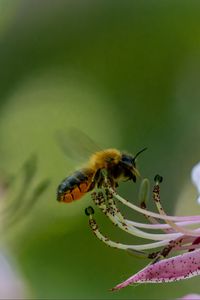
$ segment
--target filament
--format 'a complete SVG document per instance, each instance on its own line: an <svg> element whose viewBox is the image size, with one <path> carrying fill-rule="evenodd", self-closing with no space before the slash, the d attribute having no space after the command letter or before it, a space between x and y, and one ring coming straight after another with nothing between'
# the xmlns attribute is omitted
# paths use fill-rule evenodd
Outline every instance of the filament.
<svg viewBox="0 0 200 300"><path fill-rule="evenodd" d="M143 180L143 184L140 195L140 201L141 205L140 207L131 203L116 193L109 184L106 176L103 186L103 191L92 193L92 198L94 202L100 209L111 221L115 226L130 234L145 239L154 240L155 242L138 245L129 245L113 241L108 237L103 235L99 229L97 224L93 216L94 211L91 207L86 209L86 213L89 217L89 225L96 237L108 246L128 251L137 255L143 255L144 257L154 259L152 263L156 263L159 260L169 255L169 253L176 251L191 251L200 248L200 244L197 239L200 235L200 228L192 229L184 228L190 225L195 225L200 224L200 215L190 216L170 216L165 213L160 200L160 188L159 184L161 181L161 177L157 175L157 179L153 191L153 199L159 213L151 212L146 209L146 201L148 197L148 179ZM116 204L114 198L128 207L144 215L151 224L141 223L126 219L121 213ZM142 251L155 248L161 248L159 251L148 254ZM164 233L150 233L140 229L160 230ZM166 223L161 223L157 220L162 220Z"/></svg>
<svg viewBox="0 0 200 300"><path fill-rule="evenodd" d="M126 223L130 225L132 225L139 228L143 228L155 230L162 229L160 230L165 229L169 229L172 227L168 224L162 224L158 223L154 224L149 224L137 222L130 220L125 219ZM174 223L179 226L187 226L196 224L200 224L200 220L198 221L191 221L179 222Z"/></svg>
<svg viewBox="0 0 200 300"><path fill-rule="evenodd" d="M199 231L195 232L195 230L190 230L182 227L178 225L171 220L167 220L167 219L165 220L168 225L176 231L186 235L197 236L199 236ZM157 208L160 214L164 216L167 216L161 204L160 199L160 190L158 181L154 187L153 192L153 198Z"/></svg>
<svg viewBox="0 0 200 300"><path fill-rule="evenodd" d="M141 230L140 230L133 226L128 225L123 217L120 212L118 212L111 199L109 203L112 203L112 206L108 207L106 206L103 194L99 192L96 196L96 198L94 197L95 204L99 205L98 206L109 219L117 226L121 229L131 234L132 235L147 239L156 240L169 240L177 238L181 236L182 235L181 233L161 234L155 234L147 233ZM120 218L118 216L119 214Z"/></svg>
<svg viewBox="0 0 200 300"><path fill-rule="evenodd" d="M99 231L98 226L94 218L93 218L91 214L89 217L89 223L90 227L97 238L103 242L107 245L111 247L120 249L125 250L129 250L129 249L138 251L156 248L167 245L169 242L169 240L166 240L152 243L141 245L129 245L116 242L115 242L111 240L107 237L105 236Z"/></svg>
<svg viewBox="0 0 200 300"><path fill-rule="evenodd" d="M196 221L200 222L200 215L190 216L177 216L161 215L139 207L128 201L119 195L111 188L109 188L110 192L112 192L114 197L115 198L122 203L132 209L142 214L154 217L158 219L175 221Z"/></svg>

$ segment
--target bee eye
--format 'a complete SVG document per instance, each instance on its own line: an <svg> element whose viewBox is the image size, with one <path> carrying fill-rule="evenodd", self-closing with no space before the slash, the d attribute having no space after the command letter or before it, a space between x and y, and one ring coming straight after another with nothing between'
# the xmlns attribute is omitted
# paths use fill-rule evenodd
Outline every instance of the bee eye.
<svg viewBox="0 0 200 300"><path fill-rule="evenodd" d="M125 163L130 163L131 161L131 159L129 157L125 156L123 158L122 156L122 161Z"/></svg>
<svg viewBox="0 0 200 300"><path fill-rule="evenodd" d="M129 155L123 154L122 157L122 162L127 165L132 165L130 166L134 165L133 166L135 165L134 158L133 157Z"/></svg>

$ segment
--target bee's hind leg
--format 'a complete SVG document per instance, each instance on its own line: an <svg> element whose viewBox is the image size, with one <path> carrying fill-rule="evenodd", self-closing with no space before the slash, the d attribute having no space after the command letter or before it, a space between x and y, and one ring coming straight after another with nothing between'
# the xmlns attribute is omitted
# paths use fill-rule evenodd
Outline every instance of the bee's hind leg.
<svg viewBox="0 0 200 300"><path fill-rule="evenodd" d="M105 188L109 188L109 187L113 189L114 191L117 186L118 188L118 183L116 181L115 182L113 178L108 176L107 178L106 176L106 181L104 177L104 183L103 184Z"/></svg>
<svg viewBox="0 0 200 300"><path fill-rule="evenodd" d="M99 175L97 183L97 187L100 188L103 186L104 186L105 182L105 175L104 175L102 170L99 170Z"/></svg>
<svg viewBox="0 0 200 300"><path fill-rule="evenodd" d="M103 184L104 180L104 175L102 174L102 170L100 169L98 169L94 177L93 181L94 185L97 184L97 188L101 188Z"/></svg>
<svg viewBox="0 0 200 300"><path fill-rule="evenodd" d="M106 171L106 170L99 169L96 173L95 176L94 181L96 181L97 185L98 188L107 187L112 187L114 189L119 185L114 181L112 177L108 176L107 172Z"/></svg>

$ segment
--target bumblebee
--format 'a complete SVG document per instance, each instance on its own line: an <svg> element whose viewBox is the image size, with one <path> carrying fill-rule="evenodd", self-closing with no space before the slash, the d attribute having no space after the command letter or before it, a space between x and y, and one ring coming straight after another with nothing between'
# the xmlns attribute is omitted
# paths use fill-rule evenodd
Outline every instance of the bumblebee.
<svg viewBox="0 0 200 300"><path fill-rule="evenodd" d="M91 191L96 187L101 188L104 183L105 179L104 171L106 173L106 177L112 187L114 188L118 187L120 181L124 181L131 180L136 183L136 178L140 175L136 167L136 159L140 153L147 149L145 148L140 151L134 156L120 151L116 149L108 149L96 152L90 156L89 160L85 167L81 169L76 171L71 175L65 178L58 187L57 192L57 200L61 202L69 203L73 201L81 198L87 193Z"/></svg>

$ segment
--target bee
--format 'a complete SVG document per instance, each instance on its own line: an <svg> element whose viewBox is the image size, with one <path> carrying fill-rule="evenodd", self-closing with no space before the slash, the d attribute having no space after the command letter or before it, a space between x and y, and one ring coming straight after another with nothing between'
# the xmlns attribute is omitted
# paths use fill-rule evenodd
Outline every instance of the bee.
<svg viewBox="0 0 200 300"><path fill-rule="evenodd" d="M130 154L123 152L113 148L114 149L107 149L96 152L91 155L85 167L76 171L72 174L64 179L58 187L57 192L57 201L62 202L69 203L75 200L81 199L85 194L91 191L96 187L101 188L105 181L105 172L106 174L106 178L111 186L114 190L118 186L120 181L124 181L131 180L136 183L136 178L140 176L139 172L136 167L136 160L137 156L148 148L145 148L140 151L134 156Z"/></svg>

